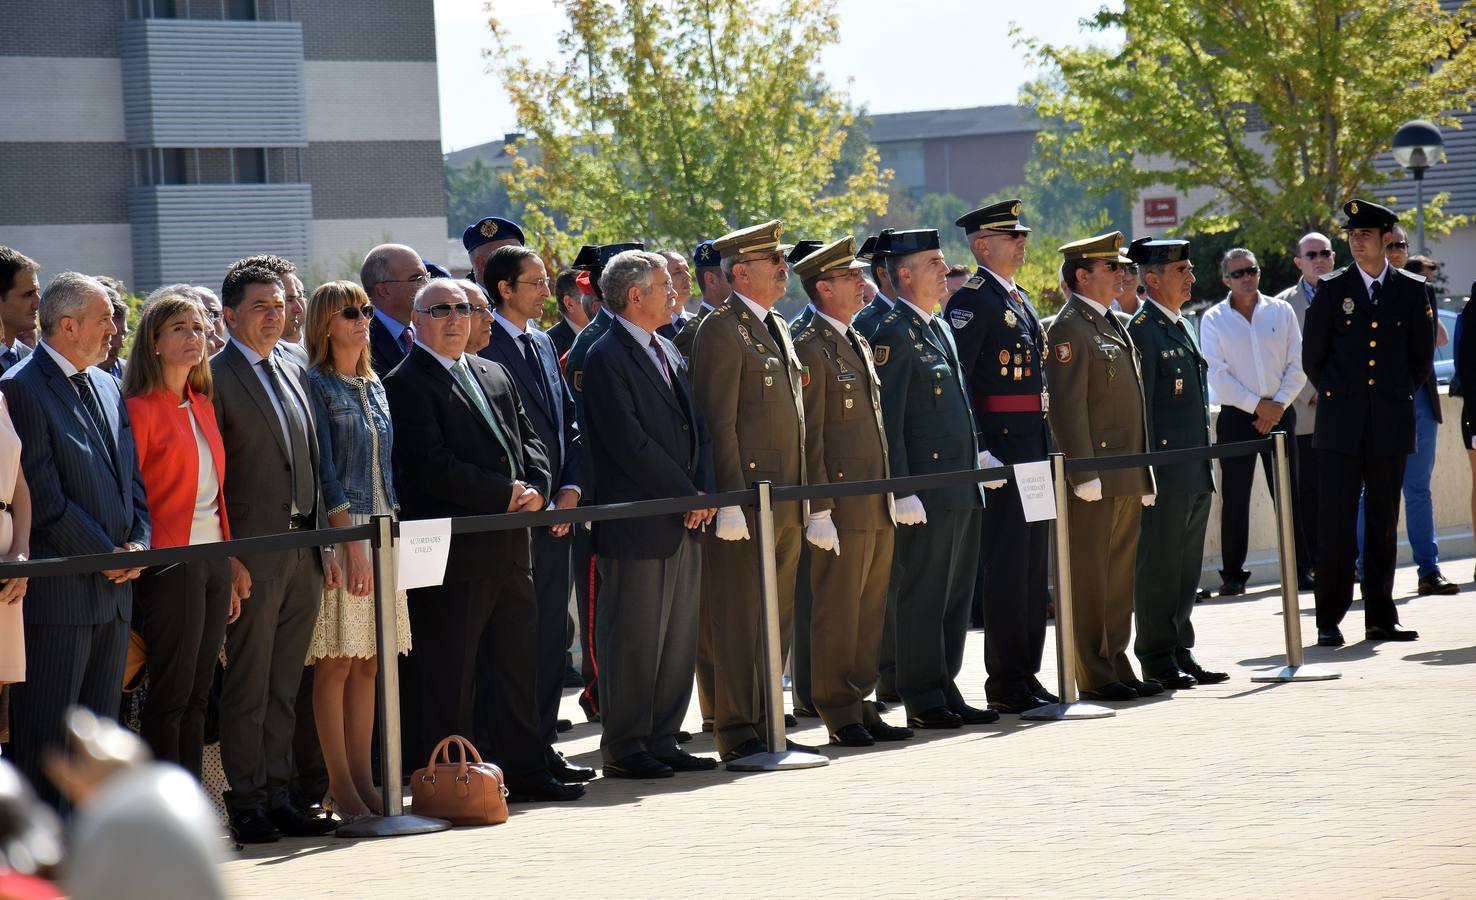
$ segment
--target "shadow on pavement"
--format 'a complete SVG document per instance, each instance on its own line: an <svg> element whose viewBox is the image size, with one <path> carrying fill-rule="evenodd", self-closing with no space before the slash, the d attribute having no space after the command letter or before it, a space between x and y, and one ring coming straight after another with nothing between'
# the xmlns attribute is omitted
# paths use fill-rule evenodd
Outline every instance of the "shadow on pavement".
<svg viewBox="0 0 1476 900"><path fill-rule="evenodd" d="M1441 649L1422 652L1413 654L1403 657L1404 660L1435 666L1476 664L1476 645L1457 649Z"/></svg>

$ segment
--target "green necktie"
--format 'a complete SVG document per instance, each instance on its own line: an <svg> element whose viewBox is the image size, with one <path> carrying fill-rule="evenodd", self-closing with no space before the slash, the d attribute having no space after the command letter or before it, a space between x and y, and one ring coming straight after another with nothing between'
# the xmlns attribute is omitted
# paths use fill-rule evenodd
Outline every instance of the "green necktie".
<svg viewBox="0 0 1476 900"><path fill-rule="evenodd" d="M452 374L484 418L507 455L509 461L510 477L516 480L518 476L516 458L508 441L481 391L475 383L462 360L457 360L451 368Z"/></svg>

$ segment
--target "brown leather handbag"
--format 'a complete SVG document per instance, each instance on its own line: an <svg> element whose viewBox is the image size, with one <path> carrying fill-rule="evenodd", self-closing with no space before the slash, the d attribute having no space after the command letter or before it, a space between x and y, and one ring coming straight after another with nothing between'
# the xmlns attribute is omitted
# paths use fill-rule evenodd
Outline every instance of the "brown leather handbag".
<svg viewBox="0 0 1476 900"><path fill-rule="evenodd" d="M456 825L494 825L506 822L509 814L506 801L507 791L501 769L493 763L484 762L471 742L457 734L441 740L433 750L426 767L415 771L411 778L412 809L415 814L446 820ZM450 747L454 744L460 747L459 761L452 763Z"/></svg>

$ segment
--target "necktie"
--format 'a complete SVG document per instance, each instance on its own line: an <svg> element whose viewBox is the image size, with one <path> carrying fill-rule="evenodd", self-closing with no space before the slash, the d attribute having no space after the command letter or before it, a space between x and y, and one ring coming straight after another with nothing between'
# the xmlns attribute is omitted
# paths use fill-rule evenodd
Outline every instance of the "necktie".
<svg viewBox="0 0 1476 900"><path fill-rule="evenodd" d="M514 479L518 478L515 456L505 434L499 425L486 399L472 378L463 361L459 359L451 368L452 374L492 430L497 440L507 456L509 463L509 476Z"/></svg>
<svg viewBox="0 0 1476 900"><path fill-rule="evenodd" d="M414 334L413 326L407 325L402 331L400 335L400 341L404 352L408 354L413 347L415 335Z"/></svg>
<svg viewBox="0 0 1476 900"><path fill-rule="evenodd" d="M789 377L789 369L788 358L783 337L783 330L784 326L780 324L775 314L771 312L765 318L765 324L776 345L776 355L780 358L787 380Z"/></svg>
<svg viewBox="0 0 1476 900"><path fill-rule="evenodd" d="M3 354L0 354L0 364L3 364L3 369L7 370L19 362L19 355L14 345L12 345L5 350Z"/></svg>
<svg viewBox="0 0 1476 900"><path fill-rule="evenodd" d="M856 333L853 328L848 328L846 332L846 336L850 345L856 353L858 358L865 360L865 356L862 350Z"/></svg>
<svg viewBox="0 0 1476 900"><path fill-rule="evenodd" d="M110 431L102 414L89 379L85 372L80 372L68 377L77 390L83 405L104 446L108 449L111 458L116 451L112 440Z"/></svg>
<svg viewBox="0 0 1476 900"><path fill-rule="evenodd" d="M655 336L653 334L649 346L651 351L654 355L659 365L659 369L665 380L669 388L673 388L673 381L671 372L666 358L664 353L660 347Z"/></svg>
<svg viewBox="0 0 1476 900"><path fill-rule="evenodd" d="M950 349L950 342L947 337L943 332L937 317L935 316L929 320L928 326L933 333L944 352L945 358L952 366L956 368L956 362Z"/></svg>
<svg viewBox="0 0 1476 900"><path fill-rule="evenodd" d="M526 364L539 393L539 400L547 409L548 399L546 377L535 348L532 336L525 332L518 337Z"/></svg>
<svg viewBox="0 0 1476 900"><path fill-rule="evenodd" d="M290 450L290 462L293 476L294 490L293 500L297 513L306 514L314 509L316 489L311 476L311 463L307 445L308 425L293 393L282 378L274 357L268 356L260 362L268 374L268 381L277 399L287 426L287 443Z"/></svg>
<svg viewBox="0 0 1476 900"><path fill-rule="evenodd" d="M1370 286L1369 294L1372 305L1377 306L1381 297L1381 283L1378 281L1373 281Z"/></svg>

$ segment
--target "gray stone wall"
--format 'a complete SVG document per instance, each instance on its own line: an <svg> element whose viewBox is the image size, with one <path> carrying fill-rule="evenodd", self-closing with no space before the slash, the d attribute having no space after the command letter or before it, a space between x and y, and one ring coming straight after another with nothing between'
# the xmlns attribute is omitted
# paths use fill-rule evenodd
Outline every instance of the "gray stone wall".
<svg viewBox="0 0 1476 900"><path fill-rule="evenodd" d="M128 223L127 191L133 179L130 150L123 143L0 143L0 225Z"/></svg>
<svg viewBox="0 0 1476 900"><path fill-rule="evenodd" d="M304 179L312 185L314 219L445 216L445 207L441 152L439 140L370 142L349 141L313 143L304 152Z"/></svg>

